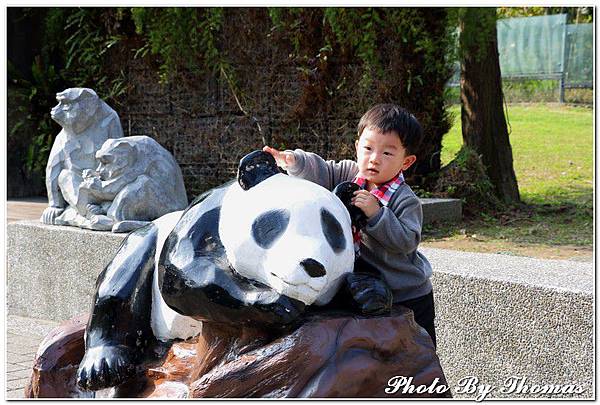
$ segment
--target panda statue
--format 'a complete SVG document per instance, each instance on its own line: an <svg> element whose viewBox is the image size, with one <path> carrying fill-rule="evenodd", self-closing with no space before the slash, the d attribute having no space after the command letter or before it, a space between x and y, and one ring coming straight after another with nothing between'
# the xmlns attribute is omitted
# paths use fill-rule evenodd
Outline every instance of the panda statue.
<svg viewBox="0 0 600 405"><path fill-rule="evenodd" d="M139 372L139 366L150 356L158 343L190 338L201 332L203 321L281 330L299 322L312 308L324 306L343 297L344 305L363 314L384 314L391 310L391 294L386 284L376 275L353 273L354 252L351 228L362 222L355 210L352 218L349 212L353 183L343 183L333 193L318 185L280 172L272 156L262 151L253 151L240 161L237 178L196 198L186 210L170 213L129 234L97 280L92 312L85 331L85 353L77 372L77 385L85 390L95 391L125 383Z"/></svg>

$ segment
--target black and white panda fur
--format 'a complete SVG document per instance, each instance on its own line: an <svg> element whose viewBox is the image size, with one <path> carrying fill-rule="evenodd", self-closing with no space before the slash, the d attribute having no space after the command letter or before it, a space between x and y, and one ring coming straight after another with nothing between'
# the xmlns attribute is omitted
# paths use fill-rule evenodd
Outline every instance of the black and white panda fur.
<svg viewBox="0 0 600 405"><path fill-rule="evenodd" d="M112 260L98 278L92 313L86 329L85 340L86 352L78 370L78 386L88 390L97 390L117 385L136 374L136 366L148 356L147 349L157 340L185 339L200 333L203 321L271 327L286 325L298 319L308 305L325 305L331 300L353 270L354 254L351 230L352 219L347 209L349 201L342 202L336 195L318 185L280 173L271 155L257 150L241 159L237 179L200 196L184 211L170 213L129 234ZM375 301L379 307L390 308L391 296L381 286L359 279L353 287L381 293Z"/></svg>
<svg viewBox="0 0 600 405"><path fill-rule="evenodd" d="M221 202L218 233L230 265L240 276L265 284L281 294L300 301L306 305L325 305L334 297L345 275L353 270L354 256L350 215L340 199L324 188L314 183L278 173L245 191L236 181L226 188ZM158 272L155 272L153 283L152 327L155 336L162 340L190 337L198 333L202 323L174 311L163 300L159 290ZM166 215L155 222L158 228L157 251L161 251L167 237L179 220L183 210Z"/></svg>

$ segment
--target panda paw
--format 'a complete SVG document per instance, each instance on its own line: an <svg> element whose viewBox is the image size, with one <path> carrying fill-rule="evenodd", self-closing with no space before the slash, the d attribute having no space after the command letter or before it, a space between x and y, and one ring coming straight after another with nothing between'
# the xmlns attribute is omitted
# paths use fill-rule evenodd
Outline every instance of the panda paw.
<svg viewBox="0 0 600 405"><path fill-rule="evenodd" d="M93 391L116 386L135 375L136 369L134 362L133 353L132 349L121 345L115 346L100 346L87 349L84 357L80 364L77 374L77 385L84 390Z"/></svg>
<svg viewBox="0 0 600 405"><path fill-rule="evenodd" d="M285 296L281 296L272 306L270 309L275 317L278 324L285 325L289 324L296 320L302 313L305 307L305 304L295 299Z"/></svg>
<svg viewBox="0 0 600 405"><path fill-rule="evenodd" d="M382 315L390 312L392 307L392 295L390 289L384 281L370 274L358 273L349 273L346 279L347 288L356 305L361 313L365 315Z"/></svg>

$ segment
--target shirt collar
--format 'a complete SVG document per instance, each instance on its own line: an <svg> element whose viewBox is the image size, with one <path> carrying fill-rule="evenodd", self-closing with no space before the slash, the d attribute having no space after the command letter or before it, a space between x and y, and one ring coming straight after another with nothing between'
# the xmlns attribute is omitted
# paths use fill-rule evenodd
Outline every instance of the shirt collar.
<svg viewBox="0 0 600 405"><path fill-rule="evenodd" d="M383 206L387 206L392 196L398 188L404 181L404 176L401 170L394 178L382 185L370 191L370 193L377 197ZM357 175L353 180L359 187L364 188L366 184L366 179L362 178Z"/></svg>

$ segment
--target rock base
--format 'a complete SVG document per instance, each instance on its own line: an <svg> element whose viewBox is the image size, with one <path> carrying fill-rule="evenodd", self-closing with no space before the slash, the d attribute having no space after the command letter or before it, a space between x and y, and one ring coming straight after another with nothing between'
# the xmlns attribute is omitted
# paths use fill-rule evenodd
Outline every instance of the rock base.
<svg viewBox="0 0 600 405"><path fill-rule="evenodd" d="M187 341L173 343L159 360L149 362L137 378L108 391L95 393L97 397L108 394L117 397L181 398L290 398L449 397L451 392L418 392L390 388L389 381L397 376L412 377L411 384L415 387L422 385L440 387L447 384L431 340L425 331L414 322L412 312L398 307L390 316L370 318L330 313L312 316L293 331L278 337L271 336L260 330L204 323L202 335ZM35 360L30 383L26 390L26 396L39 398L88 397L93 393L81 392L76 386L76 370L84 352L83 336L85 325L82 318L76 318L63 324L49 334L41 345Z"/></svg>

